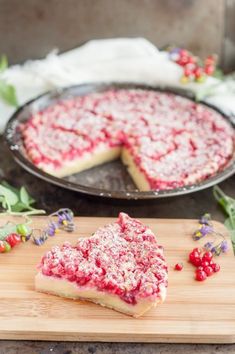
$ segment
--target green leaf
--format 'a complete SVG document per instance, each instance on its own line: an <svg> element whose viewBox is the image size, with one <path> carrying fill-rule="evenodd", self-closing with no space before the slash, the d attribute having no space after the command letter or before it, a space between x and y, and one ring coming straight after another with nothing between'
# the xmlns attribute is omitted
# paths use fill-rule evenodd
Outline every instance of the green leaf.
<svg viewBox="0 0 235 354"><path fill-rule="evenodd" d="M2 80L0 80L0 97L7 103L12 106L17 107L18 105L17 97L16 94L14 86L6 83L6 81Z"/></svg>
<svg viewBox="0 0 235 354"><path fill-rule="evenodd" d="M2 203L2 206L5 210L7 207L7 205L5 197Z"/></svg>
<svg viewBox="0 0 235 354"><path fill-rule="evenodd" d="M16 188L11 185L6 181L2 181L2 182L1 184L8 189L9 189L13 192L18 195L19 199L20 198L20 194L19 189Z"/></svg>
<svg viewBox="0 0 235 354"><path fill-rule="evenodd" d="M19 199L16 193L13 192L2 185L0 185L0 195L4 197L5 197L6 204L9 204L11 206L17 203Z"/></svg>
<svg viewBox="0 0 235 354"><path fill-rule="evenodd" d="M20 212L26 210L28 210L28 206L21 202L19 202L17 203L11 207L12 212Z"/></svg>
<svg viewBox="0 0 235 354"><path fill-rule="evenodd" d="M227 218L224 223L225 227L229 230L233 230L233 227L231 223L230 218Z"/></svg>
<svg viewBox="0 0 235 354"><path fill-rule="evenodd" d="M213 189L214 197L223 208L226 213L227 213L229 217L225 220L224 224L230 232L230 235L233 247L234 255L235 253L235 199L232 198L228 196L217 186L216 185Z"/></svg>
<svg viewBox="0 0 235 354"><path fill-rule="evenodd" d="M2 55L0 59L0 73L6 70L8 66L8 61L6 55Z"/></svg>
<svg viewBox="0 0 235 354"><path fill-rule="evenodd" d="M230 235L233 248L234 253L235 255L235 230L233 229L234 230L230 230Z"/></svg>
<svg viewBox="0 0 235 354"><path fill-rule="evenodd" d="M5 181L4 180L0 186L0 203L2 203L3 208L7 209L3 212L13 215L35 215L45 213L45 211L43 210L36 209L31 206L31 204L35 203L35 201L29 194L24 186L23 186L19 189L16 188L12 186Z"/></svg>
<svg viewBox="0 0 235 354"><path fill-rule="evenodd" d="M217 186L216 185L213 189L213 193L215 198L218 202L224 209L224 211L228 213L229 214L233 213L235 214L235 199L232 198L228 196ZM234 209L234 212L233 211Z"/></svg>
<svg viewBox="0 0 235 354"><path fill-rule="evenodd" d="M27 206L29 205L29 195L27 191L23 185L20 190L20 198L21 202Z"/></svg>
<svg viewBox="0 0 235 354"><path fill-rule="evenodd" d="M30 205L35 203L36 201L36 200L30 197L29 200L28 204Z"/></svg>

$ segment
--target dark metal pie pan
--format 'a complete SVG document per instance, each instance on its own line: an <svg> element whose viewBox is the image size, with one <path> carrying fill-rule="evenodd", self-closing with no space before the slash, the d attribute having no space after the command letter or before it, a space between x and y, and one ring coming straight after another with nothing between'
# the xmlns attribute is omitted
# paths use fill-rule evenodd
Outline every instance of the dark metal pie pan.
<svg viewBox="0 0 235 354"><path fill-rule="evenodd" d="M234 174L235 170L235 158L232 159L223 170L205 180L200 183L170 190L166 190L143 192L138 191L127 171L120 161L115 161L90 169L86 171L62 178L55 177L45 172L38 168L28 159L24 149L22 138L19 129L19 125L27 120L34 113L53 104L59 100L87 94L93 92L101 92L111 88L119 89L124 88L139 88L147 90L152 90L175 93L193 100L193 95L189 91L166 87L152 87L145 85L129 83L89 83L70 87L49 92L38 97L25 104L16 111L8 123L5 132L5 138L14 158L25 170L38 177L61 187L82 193L95 196L122 199L153 199L161 197L172 197L194 192L210 187L224 180ZM207 104L202 103L217 111L227 119L234 128L235 122L234 117L230 117L221 112L217 109Z"/></svg>

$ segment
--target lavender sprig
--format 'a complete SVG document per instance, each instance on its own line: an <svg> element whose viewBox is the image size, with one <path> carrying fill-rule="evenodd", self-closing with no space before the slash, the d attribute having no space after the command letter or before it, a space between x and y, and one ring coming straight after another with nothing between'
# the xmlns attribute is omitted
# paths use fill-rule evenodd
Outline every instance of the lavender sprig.
<svg viewBox="0 0 235 354"><path fill-rule="evenodd" d="M207 213L200 217L199 222L200 227L194 232L192 237L195 241L200 240L200 239L209 235L215 238L214 239L213 241L209 241L204 244L204 248L209 251L215 254L215 255L219 255L228 251L229 247L228 243L225 239L225 238L222 234L215 231L211 220L211 215Z"/></svg>
<svg viewBox="0 0 235 354"><path fill-rule="evenodd" d="M204 248L209 251L218 256L219 255L222 253L226 253L229 249L229 247L228 243L224 238L222 241L218 242L218 239L213 240L215 241L210 241L205 244L204 243ZM216 242L217 240L217 244Z"/></svg>
<svg viewBox="0 0 235 354"><path fill-rule="evenodd" d="M208 235L209 234L213 233L213 227L207 216L208 214L204 214L199 220L200 225L199 229L196 230L193 235L193 238L195 241L200 239Z"/></svg>
<svg viewBox="0 0 235 354"><path fill-rule="evenodd" d="M67 208L63 208L49 215L49 220L48 225L44 230L34 229L35 232L37 230L41 232L39 232L39 236L37 238L34 234L32 237L33 242L37 245L40 246L45 243L45 242L48 238L49 237L53 237L57 233L59 229L62 229L68 232L70 232L74 231L75 227L75 225L73 219L74 214L73 214L72 210ZM57 218L55 222L55 217Z"/></svg>
<svg viewBox="0 0 235 354"><path fill-rule="evenodd" d="M208 213L206 213L200 217L199 222L201 224L207 225L211 225L211 215Z"/></svg>

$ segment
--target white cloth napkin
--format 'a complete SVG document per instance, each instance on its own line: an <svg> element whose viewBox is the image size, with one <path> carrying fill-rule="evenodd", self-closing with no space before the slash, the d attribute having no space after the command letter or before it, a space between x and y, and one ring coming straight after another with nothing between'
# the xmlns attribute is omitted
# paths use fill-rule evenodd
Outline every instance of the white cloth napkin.
<svg viewBox="0 0 235 354"><path fill-rule="evenodd" d="M26 102L40 94L57 87L63 87L80 83L101 81L104 82L116 81L121 82L136 82L162 86L166 85L171 86L188 88L195 92L198 90L208 86L218 84L218 79L210 78L203 84L190 83L186 85L180 84L180 78L182 74L182 68L173 62L169 60L167 52L161 52L150 42L143 38L118 38L116 39L92 40L82 46L59 55L55 51L51 53L44 59L40 60L28 61L22 65L15 65L6 70L2 75L7 81L15 86L18 99L20 105ZM209 97L207 101L228 112L235 114L235 94L230 92L226 85L223 87L220 85L213 96ZM3 132L6 123L15 110L1 101L0 102L0 132Z"/></svg>

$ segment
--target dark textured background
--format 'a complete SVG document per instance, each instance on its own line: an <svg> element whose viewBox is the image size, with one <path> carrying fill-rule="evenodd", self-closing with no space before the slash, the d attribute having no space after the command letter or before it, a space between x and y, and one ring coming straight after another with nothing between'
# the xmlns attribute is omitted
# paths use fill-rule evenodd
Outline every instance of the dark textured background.
<svg viewBox="0 0 235 354"><path fill-rule="evenodd" d="M223 66L226 70L235 68L235 0L95 0L0 0L0 53L5 53L9 56L11 63L21 62L29 58L40 58L44 56L51 50L56 47L63 51L70 49L90 39L99 38L126 36L134 37L139 36L145 37L160 47L173 43L190 49L199 55L204 56L214 52L219 54Z"/></svg>

